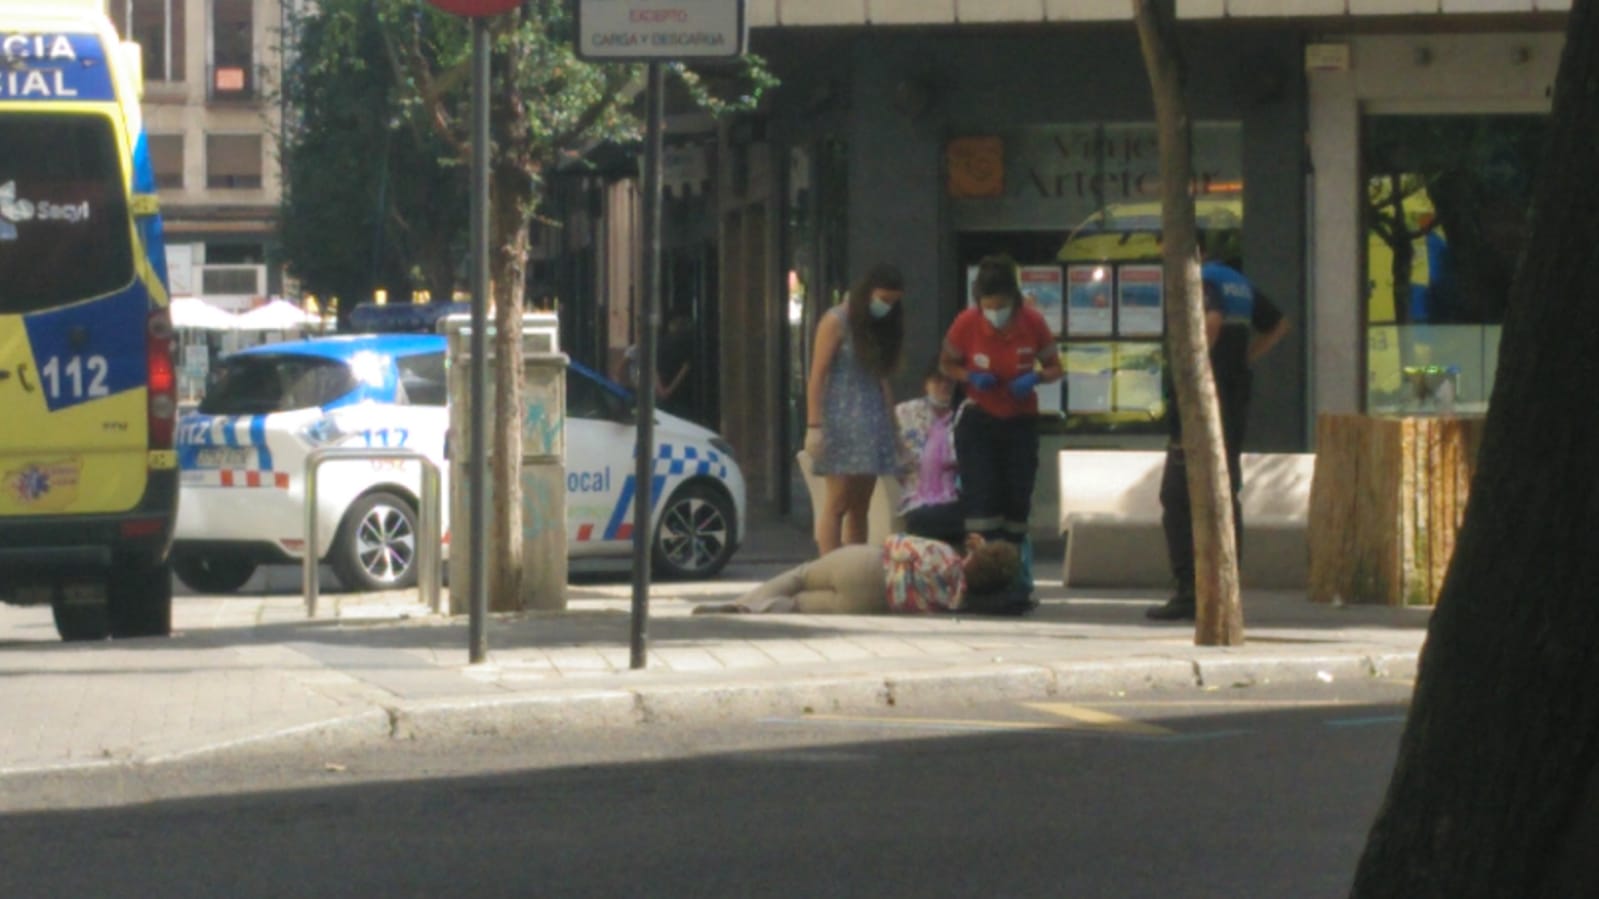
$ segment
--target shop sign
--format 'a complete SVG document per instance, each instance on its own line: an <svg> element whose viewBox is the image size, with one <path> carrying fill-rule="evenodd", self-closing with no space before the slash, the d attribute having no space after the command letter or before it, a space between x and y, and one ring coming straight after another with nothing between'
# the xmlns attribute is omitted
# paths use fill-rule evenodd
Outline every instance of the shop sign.
<svg viewBox="0 0 1599 899"><path fill-rule="evenodd" d="M578 56L593 61L628 61L722 59L742 56L747 50L748 37L745 0L578 0Z"/></svg>
<svg viewBox="0 0 1599 899"><path fill-rule="evenodd" d="M945 147L948 176L947 188L957 228L964 230L1070 229L1109 207L1124 213L1147 206L1157 214L1160 191L1158 135L1153 124L1023 126L993 135L953 138ZM1241 125L1234 122L1200 122L1193 127L1193 164L1197 196L1236 195L1243 182Z"/></svg>

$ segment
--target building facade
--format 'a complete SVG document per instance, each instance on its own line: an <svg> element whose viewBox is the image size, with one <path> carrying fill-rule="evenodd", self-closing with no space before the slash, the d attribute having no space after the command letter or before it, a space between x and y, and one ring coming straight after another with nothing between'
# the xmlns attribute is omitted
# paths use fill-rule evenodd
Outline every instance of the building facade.
<svg viewBox="0 0 1599 899"><path fill-rule="evenodd" d="M281 0L107 0L106 8L122 36L141 45L145 86L143 106L167 230L168 260L174 296L200 296L230 311L242 311L284 290L275 234L282 183L274 137L281 117L276 94L285 9Z"/></svg>
<svg viewBox="0 0 1599 899"><path fill-rule="evenodd" d="M984 254L1004 250L1024 266L1025 286L1057 328L1069 377L1044 399L1054 412L1045 447L1148 447L1162 445L1160 287L1148 264L1158 260L1158 163L1149 86L1126 0L751 0L752 44L783 81L762 113L723 126L717 175L721 269L721 426L744 455L753 498L782 506L804 494L789 462L802 437L805 374L815 322L857 275L878 260L899 263L909 278L907 363L896 388L912 396L948 322L967 301L967 268ZM1318 414L1407 411L1418 403L1410 373L1428 365L1454 369L1463 408L1486 407L1509 268L1516 256L1569 3L1548 0L1177 0L1192 116L1200 224L1212 246L1240 266L1284 309L1295 331L1258 369L1247 442L1249 450L1312 450ZM1034 526L1053 529L1053 465L1041 468Z"/></svg>

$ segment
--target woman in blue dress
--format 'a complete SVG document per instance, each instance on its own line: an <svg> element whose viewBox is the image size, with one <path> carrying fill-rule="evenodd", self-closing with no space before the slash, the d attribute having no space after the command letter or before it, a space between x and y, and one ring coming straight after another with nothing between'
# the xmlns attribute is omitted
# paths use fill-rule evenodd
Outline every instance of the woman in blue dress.
<svg viewBox="0 0 1599 899"><path fill-rule="evenodd" d="M815 538L821 555L846 544L865 543L870 502L878 477L895 473L897 460L897 435L889 377L900 363L904 329L902 305L904 279L897 267L881 264L874 267L849 290L845 302L824 313L818 326L807 389L807 431L804 447L825 484L824 507L815 511Z"/></svg>

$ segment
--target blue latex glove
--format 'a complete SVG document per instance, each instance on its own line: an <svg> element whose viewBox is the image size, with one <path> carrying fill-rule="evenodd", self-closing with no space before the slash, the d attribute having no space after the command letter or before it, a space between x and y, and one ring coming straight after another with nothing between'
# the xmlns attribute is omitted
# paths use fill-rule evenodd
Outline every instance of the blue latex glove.
<svg viewBox="0 0 1599 899"><path fill-rule="evenodd" d="M1025 398L1032 393L1040 381L1040 375L1036 372L1028 372L1010 381L1009 388L1012 395L1019 399Z"/></svg>
<svg viewBox="0 0 1599 899"><path fill-rule="evenodd" d="M995 389L998 385L998 378L990 372L982 371L973 371L968 376L967 383L973 390L985 391Z"/></svg>

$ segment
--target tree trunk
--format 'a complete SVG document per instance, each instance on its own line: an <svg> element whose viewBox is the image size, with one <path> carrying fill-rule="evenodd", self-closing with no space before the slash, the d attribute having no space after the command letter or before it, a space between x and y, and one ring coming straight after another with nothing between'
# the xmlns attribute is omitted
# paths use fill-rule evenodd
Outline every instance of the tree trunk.
<svg viewBox="0 0 1599 899"><path fill-rule="evenodd" d="M494 413L491 464L493 508L491 520L488 582L490 608L496 611L514 611L523 609L522 583L523 529L521 510L521 473L523 408L522 397L521 318L525 288L524 273L529 244L525 211L531 203L531 181L526 173L512 166L496 166L493 171L490 238L494 309L493 371L494 385Z"/></svg>
<svg viewBox="0 0 1599 899"><path fill-rule="evenodd" d="M1423 652L1415 695L1386 799L1369 836L1352 892L1355 897L1594 896L1593 841L1599 800L1599 694L1593 673L1599 665L1599 467L1599 420L1590 404L1599 391L1594 352L1599 340L1599 194L1592 177L1593 147L1599 146L1599 17L1592 0L1575 0L1568 21L1568 39L1556 84L1550 135L1532 205L1530 235L1510 294L1496 383L1467 514Z"/></svg>
<svg viewBox="0 0 1599 899"><path fill-rule="evenodd" d="M1393 320L1395 324L1407 324L1411 319L1411 276L1414 264L1414 234L1411 230L1404 206L1403 173L1393 172L1388 175L1390 195L1389 202L1392 225L1391 236L1388 241L1392 254L1390 271L1392 280Z"/></svg>
<svg viewBox="0 0 1599 899"><path fill-rule="evenodd" d="M1190 122L1184 95L1184 81L1175 34L1175 15L1171 0L1133 0L1134 14L1153 93L1160 149L1164 279L1169 352L1183 435L1183 445L1193 521L1196 570L1196 645L1238 645L1244 642L1231 495L1216 388L1209 360L1199 266L1196 257Z"/></svg>

